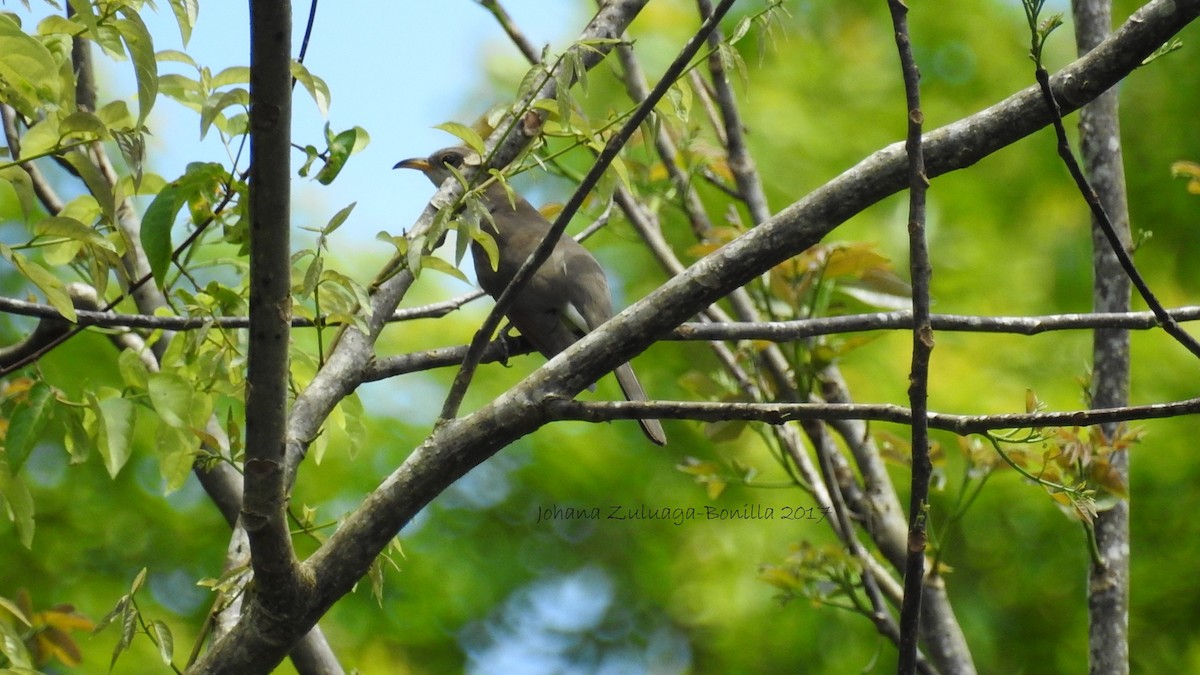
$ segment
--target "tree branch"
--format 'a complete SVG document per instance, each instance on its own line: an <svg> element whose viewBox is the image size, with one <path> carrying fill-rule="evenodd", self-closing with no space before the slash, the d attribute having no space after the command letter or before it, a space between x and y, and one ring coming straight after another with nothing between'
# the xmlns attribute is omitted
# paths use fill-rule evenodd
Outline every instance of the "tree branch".
<svg viewBox="0 0 1200 675"><path fill-rule="evenodd" d="M507 12L497 0L476 0L476 2L491 13L514 44L530 63L537 63L539 59L539 52L534 46L517 27Z"/></svg>
<svg viewBox="0 0 1200 675"><path fill-rule="evenodd" d="M848 420L875 421L911 425L915 416L910 408L893 404L775 403L658 401L640 402L618 401L581 401L555 397L544 403L549 421L603 422L653 416L662 419L684 419L706 422L734 420L751 420L775 425L807 420ZM926 415L929 427L962 435L1000 430L1090 426L1192 415L1200 411L1200 397L1171 402L1143 405L1055 412L965 415L931 412Z"/></svg>
<svg viewBox="0 0 1200 675"><path fill-rule="evenodd" d="M1131 234L1122 155L1117 92L1111 89L1083 108L1079 120L1081 152L1086 170L1103 212L1109 216L1118 243L1115 248L1103 231L1103 224L1094 218L1092 225L1093 259L1093 309L1104 312L1125 312L1130 308L1130 278L1123 273L1115 250L1128 251ZM1089 670L1095 675L1122 675L1129 672L1129 595L1130 591L1129 500L1121 499L1110 508L1097 513L1093 524L1099 560L1093 560L1089 567L1088 599L1089 619ZM1131 362L1129 333L1123 330L1104 329L1094 332L1091 404L1095 408L1128 406ZM1078 54L1085 54L1105 38L1111 30L1111 3L1107 0L1073 0L1072 5ZM1113 470L1129 485L1128 452L1117 448L1108 459ZM1114 438L1119 432L1118 424L1105 424L1101 429L1105 438Z"/></svg>
<svg viewBox="0 0 1200 675"><path fill-rule="evenodd" d="M250 123L250 317L246 395L246 453L242 517L250 542L257 592L247 615L275 621L284 620L304 595L298 562L293 549L286 516L288 486L284 468L284 438L288 392L291 303L290 197L291 65L291 2L252 0L250 7L251 34Z"/></svg>
<svg viewBox="0 0 1200 675"><path fill-rule="evenodd" d="M918 643L925 572L925 552L928 541L927 524L929 491L932 474L927 414L929 367L934 340L930 317L930 286L932 271L925 231L926 195L929 181L926 175L922 141L923 116L919 87L920 75L912 50L907 19L908 7L900 0L888 0L900 62L906 98L907 137L905 147L908 164L909 211L908 222L910 270L913 286L913 311L912 348L909 394L913 423L911 429L911 467L909 523L904 571L904 597L900 615L899 662L897 672L901 675L911 675L916 672L920 658Z"/></svg>

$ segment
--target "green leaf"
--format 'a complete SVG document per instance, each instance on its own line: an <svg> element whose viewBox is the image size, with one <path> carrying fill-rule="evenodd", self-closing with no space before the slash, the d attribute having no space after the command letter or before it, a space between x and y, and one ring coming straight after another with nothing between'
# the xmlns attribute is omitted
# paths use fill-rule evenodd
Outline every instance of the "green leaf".
<svg viewBox="0 0 1200 675"><path fill-rule="evenodd" d="M71 20L77 21L86 27L89 32L95 33L98 28L98 18L90 0L67 0L74 13Z"/></svg>
<svg viewBox="0 0 1200 675"><path fill-rule="evenodd" d="M58 65L50 51L38 40L26 34L10 15L0 13L0 81L5 83L5 102L11 105L28 118L37 118L37 111L47 103L59 104L62 93L61 80L58 76Z"/></svg>
<svg viewBox="0 0 1200 675"><path fill-rule="evenodd" d="M408 268L414 276L419 278L421 270L421 266L427 238L423 235L411 236L410 243L410 247L406 254L406 264Z"/></svg>
<svg viewBox="0 0 1200 675"><path fill-rule="evenodd" d="M167 449L160 459L160 473L165 483L164 493L169 494L183 487L190 475L196 459L198 442L197 437L189 431L160 425L156 434L156 445L160 450Z"/></svg>
<svg viewBox="0 0 1200 675"><path fill-rule="evenodd" d="M167 50L162 50L156 53L156 58L160 63L169 62L182 63L193 67L199 69L199 66L191 56L183 51L169 49Z"/></svg>
<svg viewBox="0 0 1200 675"><path fill-rule="evenodd" d="M12 472L18 473L35 445L39 440L50 416L51 408L49 404L53 399L51 387L44 382L38 381L31 388L27 396L27 401L13 412L5 439L5 450Z"/></svg>
<svg viewBox="0 0 1200 675"><path fill-rule="evenodd" d="M200 123L201 127L200 135L201 139L205 137L209 128L226 107L237 105L248 108L250 101L249 92L245 89L240 87L225 92L219 95L215 94L207 99L201 109Z"/></svg>
<svg viewBox="0 0 1200 675"><path fill-rule="evenodd" d="M64 444L69 456L69 464L76 465L84 463L87 459L93 446L92 435L85 426L84 419L92 413L89 409L72 406L64 407L61 417L65 428Z"/></svg>
<svg viewBox="0 0 1200 675"><path fill-rule="evenodd" d="M131 176L122 176L117 185L115 192L115 198L119 201L135 196L157 195L168 183L159 175L154 173L145 173L142 180L135 184Z"/></svg>
<svg viewBox="0 0 1200 675"><path fill-rule="evenodd" d="M98 634L114 622L116 618L123 616L127 607L131 600L130 596L127 594L121 596L114 608L98 621L93 631L93 634Z"/></svg>
<svg viewBox="0 0 1200 675"><path fill-rule="evenodd" d="M304 65L293 60L291 67L292 76L306 89L316 104L322 116L327 116L330 99L330 94L327 84L320 78L310 73Z"/></svg>
<svg viewBox="0 0 1200 675"><path fill-rule="evenodd" d="M133 126L133 119L131 114L125 101L117 100L106 104L96 111L96 115L107 128L112 129L119 129L128 128Z"/></svg>
<svg viewBox="0 0 1200 675"><path fill-rule="evenodd" d="M487 256L489 266L494 270L498 269L499 255L498 248L494 237L490 234L478 228L472 228L470 234L471 239L483 248Z"/></svg>
<svg viewBox="0 0 1200 675"><path fill-rule="evenodd" d="M455 136L461 140L470 148L481 156L485 154L485 143L481 136L473 129L465 125L455 122L445 122L434 127L436 128L445 131Z"/></svg>
<svg viewBox="0 0 1200 675"><path fill-rule="evenodd" d="M191 411L193 404L193 385L186 379L176 373L160 372L149 375L148 390L152 406L164 423L175 428L190 428Z"/></svg>
<svg viewBox="0 0 1200 675"><path fill-rule="evenodd" d="M732 34L728 39L728 43L731 45L735 44L744 38L748 32L752 24L752 17L748 16L743 16L738 22Z"/></svg>
<svg viewBox="0 0 1200 675"><path fill-rule="evenodd" d="M41 265L28 259L0 243L0 256L10 261L24 277L32 283L46 296L46 300L68 321L75 322L77 317L73 303L60 280L48 270Z"/></svg>
<svg viewBox="0 0 1200 675"><path fill-rule="evenodd" d="M71 219L81 223L93 223L102 216L102 211L98 202L89 194L84 193L70 200L59 213L58 217Z"/></svg>
<svg viewBox="0 0 1200 675"><path fill-rule="evenodd" d="M198 81L183 75L170 73L162 75L158 80L159 91L168 97L198 112L206 99L206 94Z"/></svg>
<svg viewBox="0 0 1200 675"><path fill-rule="evenodd" d="M359 395L355 392L343 398L338 407L341 408L343 421L342 428L348 437L347 446L350 450L352 460L356 450L364 446L367 432L364 422L365 411Z"/></svg>
<svg viewBox="0 0 1200 675"><path fill-rule="evenodd" d="M39 236L62 237L116 252L116 247L106 237L96 230L73 218L58 216L51 216L38 221L34 227L34 233Z"/></svg>
<svg viewBox="0 0 1200 675"><path fill-rule="evenodd" d="M0 597L0 609L7 612L15 619L21 623L25 627L32 627L32 623L25 613L15 602L4 597ZM0 622L1 626L6 622Z"/></svg>
<svg viewBox="0 0 1200 675"><path fill-rule="evenodd" d="M59 130L59 121L57 117L50 117L38 122L29 128L21 138L21 150L23 158L30 159L50 154L58 148L61 138L61 134Z"/></svg>
<svg viewBox="0 0 1200 675"><path fill-rule="evenodd" d="M113 396L100 401L94 393L88 392L89 404L96 417L96 437L98 449L104 461L105 466L111 477L116 478L130 456L132 435L135 421L135 408L132 402L118 396Z"/></svg>
<svg viewBox="0 0 1200 675"><path fill-rule="evenodd" d="M46 36L58 34L72 36L83 33L88 28L82 23L78 22L57 14L52 14L39 22L37 26L37 35Z"/></svg>
<svg viewBox="0 0 1200 675"><path fill-rule="evenodd" d="M174 14L180 31L182 44L186 47L190 39L193 29L198 18L198 0L168 0Z"/></svg>
<svg viewBox="0 0 1200 675"><path fill-rule="evenodd" d="M365 130L356 127L339 133L329 141L329 158L315 178L323 185L329 185L341 171L349 157L365 147L369 141L369 137Z"/></svg>
<svg viewBox="0 0 1200 675"><path fill-rule="evenodd" d="M11 165L0 169L0 179L8 183L13 189L21 208L23 218L27 221L38 208L37 198L32 185L32 180L24 168L15 165Z"/></svg>
<svg viewBox="0 0 1200 675"><path fill-rule="evenodd" d="M233 66L222 70L211 79L210 86L214 89L218 89L225 86L234 85L248 84L250 80L250 69L245 66Z"/></svg>
<svg viewBox="0 0 1200 675"><path fill-rule="evenodd" d="M84 111L77 111L64 118L59 125L59 132L62 138L75 134L83 137L78 140L104 140L110 137L109 130L102 120L95 114Z"/></svg>
<svg viewBox="0 0 1200 675"><path fill-rule="evenodd" d="M13 474L5 463L0 462L0 500L7 506L6 510L15 524L20 541L27 549L31 547L35 529L35 511L33 499L28 487L20 477Z"/></svg>
<svg viewBox="0 0 1200 675"><path fill-rule="evenodd" d="M466 283L470 283L465 274L447 261L437 256L430 255L422 257L422 267L428 269L438 271L449 275Z"/></svg>
<svg viewBox="0 0 1200 675"><path fill-rule="evenodd" d="M151 35L137 12L131 8L124 7L118 10L124 18L116 20L113 24L119 32L125 44L134 66L138 92L139 112L137 120L138 126L142 125L149 114L156 100L158 91L158 70Z"/></svg>
<svg viewBox="0 0 1200 675"><path fill-rule="evenodd" d="M118 369L121 375L123 384L127 387L138 390L146 390L149 382L149 370L137 351L129 348L121 351L118 357Z"/></svg>
<svg viewBox="0 0 1200 675"><path fill-rule="evenodd" d="M131 171L135 183L140 182L143 174L143 165L145 158L145 135L142 130L113 131L113 137L121 153L122 157Z"/></svg>
<svg viewBox="0 0 1200 675"><path fill-rule="evenodd" d="M121 635L114 648L110 669L110 673L117 662L119 656L130 647L137 631L138 615L136 608L132 603L125 605L121 614ZM144 577L144 568L140 576Z"/></svg>
<svg viewBox="0 0 1200 675"><path fill-rule="evenodd" d="M358 203L353 201L352 203L340 210L335 214L321 231L322 234L328 236L338 229L348 218L351 213Z"/></svg>
<svg viewBox="0 0 1200 675"><path fill-rule="evenodd" d="M161 190L144 213L140 236L141 242L157 286L162 289L172 254L171 232L176 217L185 202L185 198L177 184L170 184Z"/></svg>
<svg viewBox="0 0 1200 675"><path fill-rule="evenodd" d="M306 270L301 288L297 294L302 300L312 296L319 282L324 269L323 262L323 258L319 256L315 256Z"/></svg>
<svg viewBox="0 0 1200 675"><path fill-rule="evenodd" d="M397 250L397 254L401 256L406 255L409 248L409 240L403 236L396 236L384 231L379 231L375 238L380 241L388 243L394 246Z"/></svg>
<svg viewBox="0 0 1200 675"><path fill-rule="evenodd" d="M73 262L84 247L79 241L64 241L60 240L40 247L43 261L46 265L52 268L62 267Z"/></svg>
<svg viewBox="0 0 1200 675"><path fill-rule="evenodd" d="M148 571L144 566L135 577L130 587L129 594L131 596L135 595L141 588L144 584Z"/></svg>
<svg viewBox="0 0 1200 675"><path fill-rule="evenodd" d="M105 218L111 222L115 221L115 200L110 185L92 160L79 150L72 150L66 153L61 157L74 168L98 203Z"/></svg>
<svg viewBox="0 0 1200 675"><path fill-rule="evenodd" d="M155 619L151 622L149 628L151 634L158 646L160 657L166 665L171 665L173 656L173 636L168 626L163 621Z"/></svg>

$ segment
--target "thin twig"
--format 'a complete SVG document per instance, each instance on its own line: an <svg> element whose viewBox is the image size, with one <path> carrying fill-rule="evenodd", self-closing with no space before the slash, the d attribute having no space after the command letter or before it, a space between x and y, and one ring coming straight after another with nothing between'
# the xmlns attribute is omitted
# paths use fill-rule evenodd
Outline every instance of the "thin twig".
<svg viewBox="0 0 1200 675"><path fill-rule="evenodd" d="M824 335L875 331L912 329L912 311L898 311L783 321L737 322L728 317L685 323L659 339L678 341L752 340L786 342ZM1060 331L1113 329L1130 330L1152 330L1161 325L1154 313L1147 310L1138 312L1107 312L1028 316L986 316L943 314L930 314L932 329L945 332L1033 335ZM197 316L179 317L77 309L77 326L108 328L120 327L185 331L206 328L241 329L249 326L248 316ZM390 323L441 317L482 296L482 291L474 291L444 301L397 310L386 320ZM51 305L0 296L0 313L49 319L61 319L59 311ZM1200 321L1200 306L1186 306L1166 310L1177 322ZM315 318L293 317L290 324L295 328L342 325L321 315Z"/></svg>
<svg viewBox="0 0 1200 675"><path fill-rule="evenodd" d="M476 0L476 2L491 13L515 45L530 63L537 63L540 59L538 51L533 45L517 27L510 16L497 0Z"/></svg>
<svg viewBox="0 0 1200 675"><path fill-rule="evenodd" d="M757 421L775 425L804 420L854 420L884 422L912 425L914 417L910 407L892 404L779 403L664 401L635 402L623 401L581 401L559 397L550 400L546 411L550 419L595 422L644 418L679 419L706 422L737 420ZM930 412L926 416L930 428L966 435L998 430L1093 426L1106 424L1178 417L1200 413L1200 397L1170 402L1101 409L1085 409L1068 411L985 415L965 415Z"/></svg>
<svg viewBox="0 0 1200 675"><path fill-rule="evenodd" d="M1095 223L1099 226L1122 267L1145 302L1161 323L1163 330L1196 356L1200 358L1200 342L1183 330L1162 305L1136 267L1129 253L1113 225L1099 197L1086 178L1071 149L1062 120L1062 114L1052 89L1049 74L1039 61L1035 75L1045 101L1050 110L1057 139L1058 152L1090 209Z"/></svg>
<svg viewBox="0 0 1200 675"><path fill-rule="evenodd" d="M925 583L925 552L927 545L927 513L932 467L930 458L927 414L929 365L934 342L930 316L930 291L931 267L925 233L925 209L928 178L926 174L922 138L923 116L921 109L919 84L920 76L912 50L907 20L907 7L902 0L888 0L905 88L907 129L906 149L909 175L909 209L908 220L910 269L913 285L913 313L912 350L909 395L913 418L911 433L911 478L907 556L904 571L904 596L900 614L899 675L910 675L916 672L920 655L918 649L922 597Z"/></svg>

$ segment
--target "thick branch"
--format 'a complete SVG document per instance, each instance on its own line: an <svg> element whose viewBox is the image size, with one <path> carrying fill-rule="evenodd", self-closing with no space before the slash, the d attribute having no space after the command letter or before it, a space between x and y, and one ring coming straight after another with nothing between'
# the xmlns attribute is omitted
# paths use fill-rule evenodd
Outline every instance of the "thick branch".
<svg viewBox="0 0 1200 675"><path fill-rule="evenodd" d="M268 613L285 615L293 610L303 596L298 569L286 517L287 493L284 466L284 436L286 420L291 306L290 279L290 252L291 3L255 0L251 2L250 217L250 318L246 398L246 450L243 522L249 536L257 593L252 607L261 607Z"/></svg>

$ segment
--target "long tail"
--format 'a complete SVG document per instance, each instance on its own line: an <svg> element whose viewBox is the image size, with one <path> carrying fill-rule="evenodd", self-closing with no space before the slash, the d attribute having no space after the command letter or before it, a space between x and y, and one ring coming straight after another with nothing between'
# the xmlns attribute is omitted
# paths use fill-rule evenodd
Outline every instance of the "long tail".
<svg viewBox="0 0 1200 675"><path fill-rule="evenodd" d="M630 365L626 363L621 365L614 371L620 387L628 401L648 401L646 394ZM638 421L646 437L655 444L662 446L666 445L667 439L664 430L658 419L639 419Z"/></svg>

